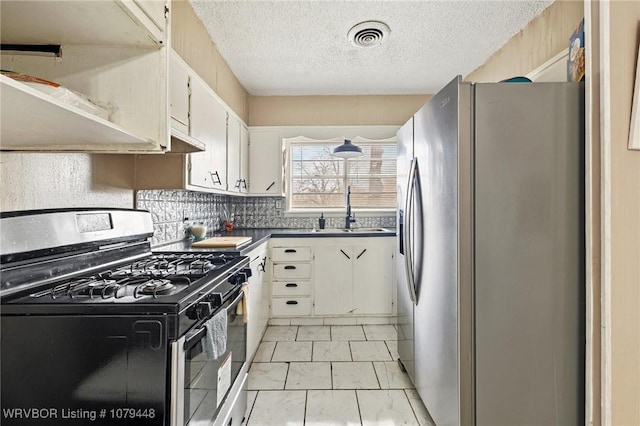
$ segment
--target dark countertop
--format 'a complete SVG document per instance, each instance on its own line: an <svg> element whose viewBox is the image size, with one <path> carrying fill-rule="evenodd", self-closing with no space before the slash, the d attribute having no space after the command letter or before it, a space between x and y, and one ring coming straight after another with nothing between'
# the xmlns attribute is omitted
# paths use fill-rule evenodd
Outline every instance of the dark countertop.
<svg viewBox="0 0 640 426"><path fill-rule="evenodd" d="M347 237L394 237L396 234L395 230L386 228L387 232L368 232L364 231L356 232L348 232L324 230L323 232L312 232L311 230L301 229L263 228L249 228L245 229L235 229L231 232L217 232L214 234L207 234L206 238L210 238L216 236L244 236L251 237L251 242L243 246L234 248L193 248L191 245L194 240L186 239L162 244L152 247L153 252L171 251L175 252L206 251L212 251L232 254L247 255L250 251L272 238L324 238Z"/></svg>

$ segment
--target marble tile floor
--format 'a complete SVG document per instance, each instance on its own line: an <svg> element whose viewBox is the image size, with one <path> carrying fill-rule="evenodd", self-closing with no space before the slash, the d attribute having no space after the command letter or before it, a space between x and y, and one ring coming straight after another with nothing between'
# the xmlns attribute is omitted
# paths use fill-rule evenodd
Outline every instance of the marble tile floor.
<svg viewBox="0 0 640 426"><path fill-rule="evenodd" d="M359 325L355 326L268 326L249 371L248 404L245 422L248 426L293 426L297 425L318 426L363 426L434 425L407 375L400 368L397 362L396 330L393 325Z"/></svg>

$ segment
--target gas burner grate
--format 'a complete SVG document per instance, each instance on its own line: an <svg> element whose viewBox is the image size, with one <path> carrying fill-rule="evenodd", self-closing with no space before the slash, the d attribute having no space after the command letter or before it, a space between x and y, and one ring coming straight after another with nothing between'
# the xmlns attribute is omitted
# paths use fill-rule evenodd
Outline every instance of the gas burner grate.
<svg viewBox="0 0 640 426"><path fill-rule="evenodd" d="M57 299L61 297L68 297L72 299L87 298L98 298L107 299L113 297L119 298L123 296L118 296L118 292L123 286L115 280L98 277L90 277L86 278L79 278L43 291L29 295L34 298L49 296L53 299Z"/></svg>
<svg viewBox="0 0 640 426"><path fill-rule="evenodd" d="M52 299L61 301L67 298L80 301L84 300L92 300L117 299L121 302L128 298L139 299L146 297L158 298L175 294L184 290L197 281L210 275L238 257L217 253L153 253L149 257L139 260L111 269L103 270L92 275L77 277L42 291L30 294L32 298L48 297Z"/></svg>
<svg viewBox="0 0 640 426"><path fill-rule="evenodd" d="M138 298L146 295L150 295L155 298L161 295L168 293L176 287L170 280L164 279L152 279L141 284L136 287L134 291L134 297Z"/></svg>

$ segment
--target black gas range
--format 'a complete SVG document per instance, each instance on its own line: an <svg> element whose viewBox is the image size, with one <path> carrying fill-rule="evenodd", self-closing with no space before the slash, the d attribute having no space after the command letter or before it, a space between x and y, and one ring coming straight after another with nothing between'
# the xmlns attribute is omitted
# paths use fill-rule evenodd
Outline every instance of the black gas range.
<svg viewBox="0 0 640 426"><path fill-rule="evenodd" d="M167 425L210 424L225 420L233 410L246 372L246 328L240 310L244 296L242 285L250 274L247 257L212 252L196 253L152 252L148 241L154 229L147 211L117 209L66 209L2 213L0 217L0 260L2 424L50 424ZM206 352L206 340L211 337L213 320L225 327L216 329L219 350L214 355ZM227 424L238 424L243 419L236 412L236 419Z"/></svg>

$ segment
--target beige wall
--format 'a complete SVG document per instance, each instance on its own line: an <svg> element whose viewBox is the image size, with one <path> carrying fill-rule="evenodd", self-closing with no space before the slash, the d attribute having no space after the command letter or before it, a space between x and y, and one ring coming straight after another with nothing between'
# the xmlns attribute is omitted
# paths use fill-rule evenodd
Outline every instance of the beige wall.
<svg viewBox="0 0 640 426"><path fill-rule="evenodd" d="M246 124L249 119L248 94L234 75L225 61L219 53L204 26L198 18L188 2L184 0L173 0L171 4L171 45L176 51Z"/></svg>
<svg viewBox="0 0 640 426"><path fill-rule="evenodd" d="M466 81L481 82L493 82L516 76L524 76L538 67L554 56L568 47L568 39L584 15L583 2L574 0L558 0L511 39L500 49L496 52L481 66L466 77Z"/></svg>
<svg viewBox="0 0 640 426"><path fill-rule="evenodd" d="M249 126L286 126L309 125L403 125L432 95L398 95L383 96L368 95L364 96L249 96Z"/></svg>
<svg viewBox="0 0 640 426"><path fill-rule="evenodd" d="M603 144L605 152L604 192L605 230L610 226L603 239L606 243L604 276L605 290L605 309L608 319L607 345L610 345L610 371L611 425L640 425L640 151L629 151L627 147L636 64L640 39L640 1L614 1L604 4L605 9L610 7L608 20L605 13L601 15L602 26L610 28L610 36L603 47L610 55L604 66L610 73L608 79L605 71L604 106L609 99L610 111L604 111Z"/></svg>

